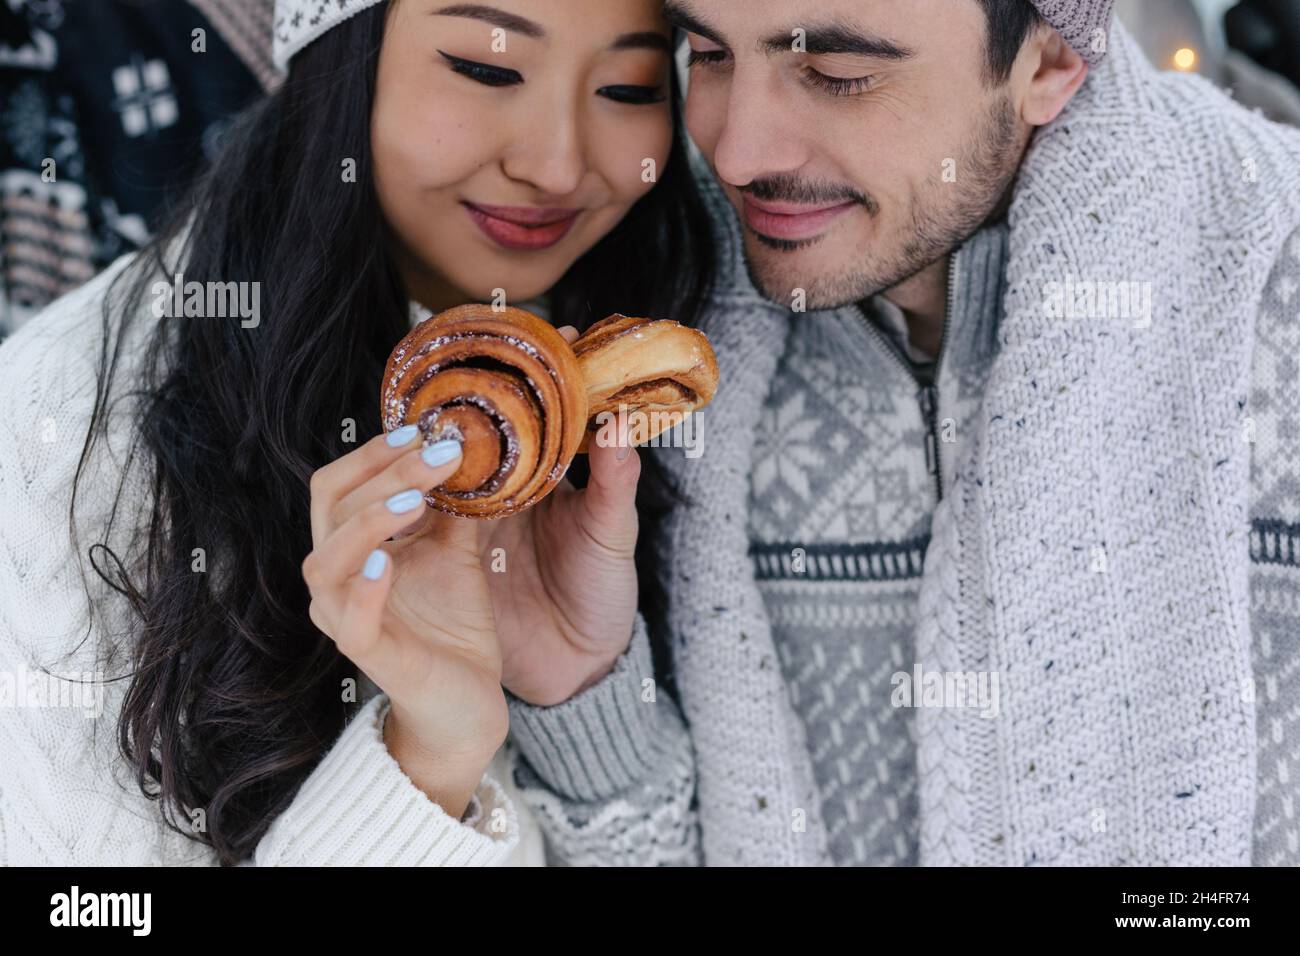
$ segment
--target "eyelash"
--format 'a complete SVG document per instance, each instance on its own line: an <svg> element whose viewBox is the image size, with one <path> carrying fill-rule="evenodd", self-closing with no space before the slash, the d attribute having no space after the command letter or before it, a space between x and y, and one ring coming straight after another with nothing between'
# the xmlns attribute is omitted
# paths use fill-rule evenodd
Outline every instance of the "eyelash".
<svg viewBox="0 0 1300 956"><path fill-rule="evenodd" d="M440 50L439 54L448 61L453 71L488 86L499 87L522 84L524 78L516 71L455 57Z"/></svg>
<svg viewBox="0 0 1300 956"><path fill-rule="evenodd" d="M867 91L873 78L871 76L852 78L831 77L809 68L803 70L805 82L834 96L847 96L858 95ZM690 50L687 62L688 67L707 66L717 66L725 61L727 54L723 50L700 51Z"/></svg>
<svg viewBox="0 0 1300 956"><path fill-rule="evenodd" d="M810 68L805 68L804 73L806 82L815 87L823 90L834 96L853 96L866 92L870 85L872 77L868 76L864 77L846 78L828 76Z"/></svg>
<svg viewBox="0 0 1300 956"><path fill-rule="evenodd" d="M721 50L711 51L698 51L691 49L688 54L687 66L691 68L702 65L716 65L721 63L726 57L726 52Z"/></svg>
<svg viewBox="0 0 1300 956"><path fill-rule="evenodd" d="M440 55L448 61L453 71L490 87L501 87L523 84L523 77L516 71L456 57L439 50ZM616 102L632 105L644 105L662 102L665 98L662 86L613 85L601 88L597 93Z"/></svg>
<svg viewBox="0 0 1300 956"><path fill-rule="evenodd" d="M616 102L632 105L645 105L662 102L666 99L662 86L653 87L629 85L617 85L600 88L597 92Z"/></svg>

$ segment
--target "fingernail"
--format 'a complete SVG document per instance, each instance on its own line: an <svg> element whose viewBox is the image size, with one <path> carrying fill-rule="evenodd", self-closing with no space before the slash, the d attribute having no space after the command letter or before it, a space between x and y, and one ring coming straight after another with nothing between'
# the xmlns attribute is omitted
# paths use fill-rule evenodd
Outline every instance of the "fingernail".
<svg viewBox="0 0 1300 956"><path fill-rule="evenodd" d="M377 580L381 577L386 567L388 558L386 552L381 549L376 549L370 553L364 565L362 573L365 578L372 581Z"/></svg>
<svg viewBox="0 0 1300 956"><path fill-rule="evenodd" d="M395 514L404 514L417 508L423 503L423 494L417 489L410 489L389 497L385 504L389 511Z"/></svg>
<svg viewBox="0 0 1300 956"><path fill-rule="evenodd" d="M461 455L461 443L453 439L446 439L430 445L423 450L421 457L426 464L431 467L438 467L453 461Z"/></svg>
<svg viewBox="0 0 1300 956"><path fill-rule="evenodd" d="M411 442L417 436L419 431L418 426L412 424L403 426L388 433L386 437L386 441L389 446L394 448L401 447Z"/></svg>

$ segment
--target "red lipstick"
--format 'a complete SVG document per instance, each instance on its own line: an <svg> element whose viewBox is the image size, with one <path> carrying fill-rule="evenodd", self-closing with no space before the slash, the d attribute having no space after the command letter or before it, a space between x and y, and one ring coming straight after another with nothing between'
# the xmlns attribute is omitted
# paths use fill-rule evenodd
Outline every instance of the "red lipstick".
<svg viewBox="0 0 1300 956"><path fill-rule="evenodd" d="M574 224L580 210L529 206L502 206L473 203L465 201L463 205L474 222L487 237L504 248L514 251L536 251L552 247L565 237Z"/></svg>

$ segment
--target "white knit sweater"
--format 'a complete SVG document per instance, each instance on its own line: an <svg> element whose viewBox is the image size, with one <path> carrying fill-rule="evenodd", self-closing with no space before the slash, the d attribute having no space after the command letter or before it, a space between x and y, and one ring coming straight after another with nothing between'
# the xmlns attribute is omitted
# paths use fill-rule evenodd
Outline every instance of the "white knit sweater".
<svg viewBox="0 0 1300 956"><path fill-rule="evenodd" d="M159 810L126 775L116 748L115 724L127 681L51 685L41 679L41 666L64 678L95 674L102 633L87 631L86 596L67 529L72 484L93 404L104 291L129 260L125 255L94 280L53 304L0 345L0 563L0 793L0 865L202 865L216 862L211 850L162 826ZM541 834L510 782L507 751L499 752L478 788L464 823L450 817L411 782L388 752L381 736L388 698L362 692L363 706L267 833L249 863L260 865L542 865ZM78 517L87 546L109 511L122 473L131 406L124 400L109 419L109 459L93 458L78 497ZM125 508L140 507L145 491L139 466L128 469ZM99 596L111 620L123 621L123 599L111 592ZM124 353L128 364L135 358L141 339L131 338ZM90 587L103 591L100 579L88 568ZM129 366L118 373L131 383Z"/></svg>

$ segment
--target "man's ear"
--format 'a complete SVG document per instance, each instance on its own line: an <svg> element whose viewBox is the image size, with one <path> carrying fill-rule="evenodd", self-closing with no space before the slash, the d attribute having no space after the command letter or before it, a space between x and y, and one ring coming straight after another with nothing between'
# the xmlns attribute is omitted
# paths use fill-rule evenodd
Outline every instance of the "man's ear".
<svg viewBox="0 0 1300 956"><path fill-rule="evenodd" d="M1061 36L1055 29L1042 24L1026 43L1017 70L1023 69L1028 76L1020 97L1019 113L1023 121L1033 126L1044 126L1057 117L1087 78L1090 65Z"/></svg>

